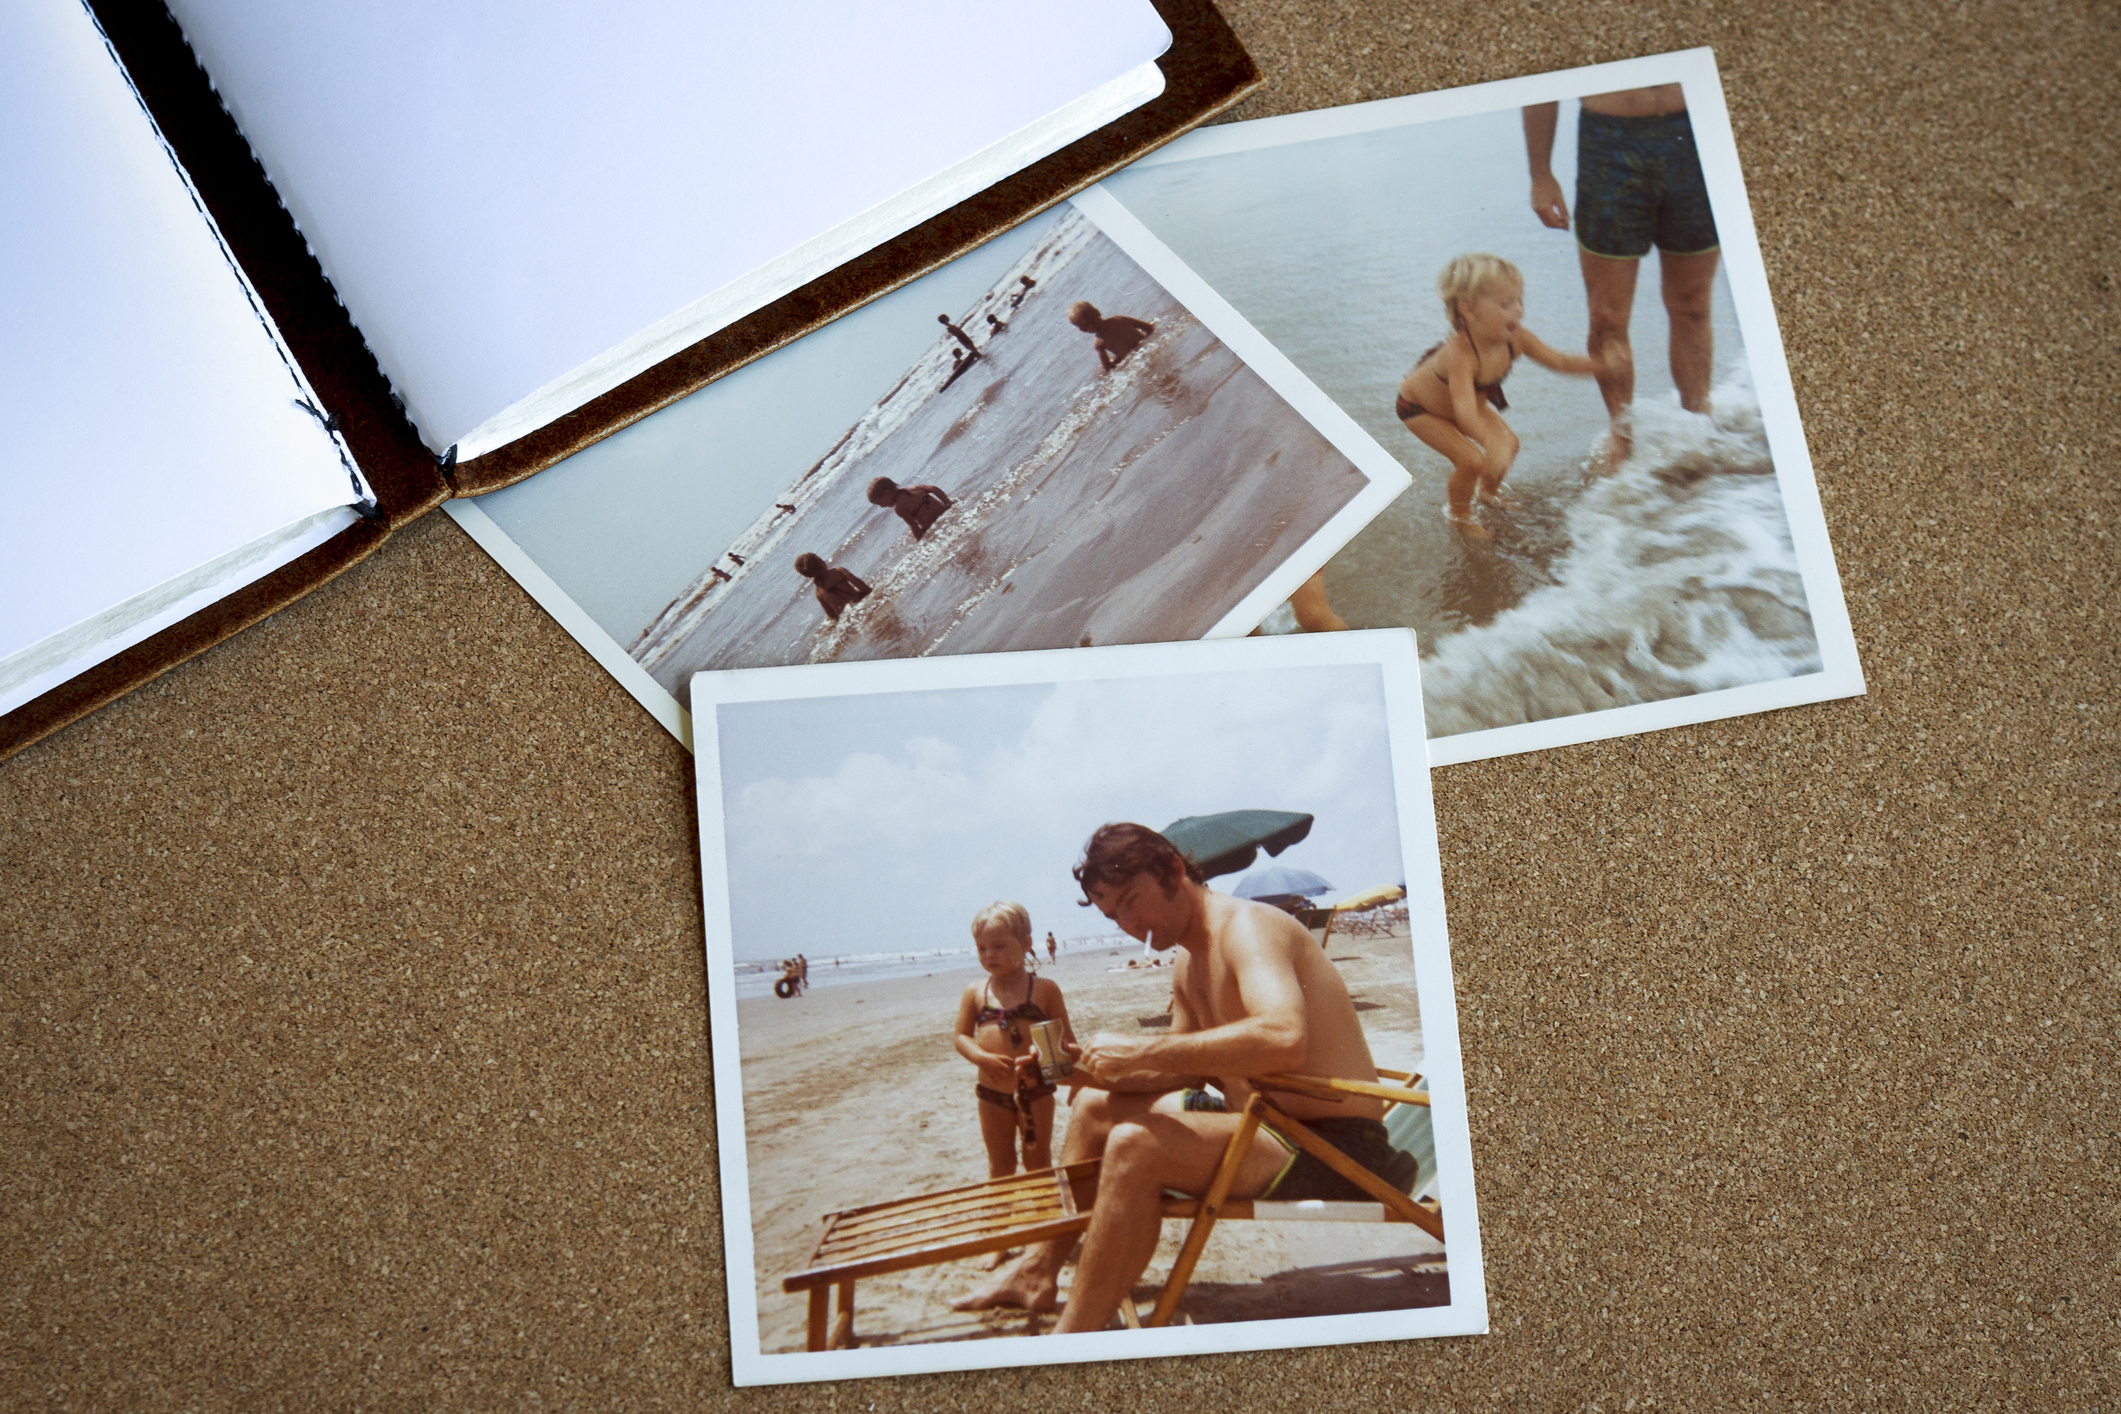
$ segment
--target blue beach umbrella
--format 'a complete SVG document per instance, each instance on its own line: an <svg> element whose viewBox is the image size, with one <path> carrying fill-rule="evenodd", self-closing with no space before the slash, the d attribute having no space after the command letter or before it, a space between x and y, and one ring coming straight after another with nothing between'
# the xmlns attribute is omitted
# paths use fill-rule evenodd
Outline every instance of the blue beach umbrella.
<svg viewBox="0 0 2121 1414"><path fill-rule="evenodd" d="M1239 898L1258 900L1303 896L1308 897L1331 891L1333 886L1319 875L1300 868L1278 864L1246 874L1230 891Z"/></svg>

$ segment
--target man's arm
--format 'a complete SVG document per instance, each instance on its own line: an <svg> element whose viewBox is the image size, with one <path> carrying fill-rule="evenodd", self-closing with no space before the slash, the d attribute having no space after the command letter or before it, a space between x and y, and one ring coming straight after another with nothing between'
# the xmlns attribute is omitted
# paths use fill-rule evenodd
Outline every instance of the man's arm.
<svg viewBox="0 0 2121 1414"><path fill-rule="evenodd" d="M1562 189L1551 169L1551 160L1558 124L1558 101L1526 106L1522 113L1531 178L1531 205L1543 224L1554 229L1569 229L1569 213Z"/></svg>
<svg viewBox="0 0 2121 1414"><path fill-rule="evenodd" d="M1129 1073L1124 1078L1113 1077L1100 1081L1098 1087L1117 1093L1156 1094L1200 1085L1208 1078L1203 1074L1178 1074L1152 1069ZM1171 998L1171 1026L1166 1035L1190 1034L1199 1030L1199 1024L1185 999L1182 978L1174 976ZM1106 1033L1093 1038L1092 1045L1101 1055L1109 1052L1116 1040L1125 1039L1132 1041L1140 1038L1116 1038ZM1078 1048L1078 1080L1087 1079L1090 1070L1080 1060L1091 1048Z"/></svg>
<svg viewBox="0 0 2121 1414"><path fill-rule="evenodd" d="M1288 948L1292 943L1268 923L1248 921L1236 924L1225 945L1236 979L1245 1016L1234 1022L1202 1030L1189 1030L1149 1039L1098 1036L1083 1054L1094 1078L1123 1081L1145 1073L1242 1077L1299 1068L1309 1052L1304 998ZM1283 919L1290 928L1298 928L1293 919Z"/></svg>

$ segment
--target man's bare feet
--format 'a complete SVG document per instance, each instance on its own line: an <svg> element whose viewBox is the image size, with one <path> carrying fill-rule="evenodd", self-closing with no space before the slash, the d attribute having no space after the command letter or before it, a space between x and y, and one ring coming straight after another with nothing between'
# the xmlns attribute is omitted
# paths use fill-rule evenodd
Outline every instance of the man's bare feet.
<svg viewBox="0 0 2121 1414"><path fill-rule="evenodd" d="M980 1261L980 1269L986 1271L993 1271L1000 1267L1007 1261L1018 1254L1021 1249L1009 1249L992 1253Z"/></svg>
<svg viewBox="0 0 2121 1414"><path fill-rule="evenodd" d="M1032 1311L1051 1311L1058 1305L1058 1284L1053 1275L1025 1270L1026 1262L1019 1261L951 1304L953 1310L1022 1309Z"/></svg>
<svg viewBox="0 0 2121 1414"><path fill-rule="evenodd" d="M1617 422L1609 431L1592 458L1592 469L1600 475L1608 475L1618 470L1632 454L1632 440L1628 431Z"/></svg>
<svg viewBox="0 0 2121 1414"><path fill-rule="evenodd" d="M1447 521L1468 538L1483 541L1492 541L1494 536L1474 519L1469 509L1462 513L1447 507L1445 514Z"/></svg>
<svg viewBox="0 0 2121 1414"><path fill-rule="evenodd" d="M1493 506L1500 510L1513 512L1522 509L1521 503L1502 494L1498 486L1493 488L1483 488L1478 494L1478 500L1483 504Z"/></svg>

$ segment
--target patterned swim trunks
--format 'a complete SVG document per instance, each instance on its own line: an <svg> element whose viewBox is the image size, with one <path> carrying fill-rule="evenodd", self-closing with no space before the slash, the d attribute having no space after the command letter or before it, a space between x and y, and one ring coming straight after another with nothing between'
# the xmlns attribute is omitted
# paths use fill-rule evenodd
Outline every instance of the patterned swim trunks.
<svg viewBox="0 0 2121 1414"><path fill-rule="evenodd" d="M1653 245L1671 254L1701 254L1718 248L1719 242L1688 116L1685 112L1643 117L1614 117L1583 110L1579 118L1576 226L1579 244L1594 255L1632 260L1646 255Z"/></svg>

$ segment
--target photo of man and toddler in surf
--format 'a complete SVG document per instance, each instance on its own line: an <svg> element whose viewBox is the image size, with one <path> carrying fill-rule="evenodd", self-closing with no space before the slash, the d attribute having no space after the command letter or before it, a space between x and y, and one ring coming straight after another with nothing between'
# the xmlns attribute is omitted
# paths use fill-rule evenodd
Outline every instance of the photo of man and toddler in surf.
<svg viewBox="0 0 2121 1414"><path fill-rule="evenodd" d="M1711 57L1699 52L1272 119L1193 134L1105 182L1105 189L1225 297L1413 475L1415 484L1267 621L1268 633L1405 625L1420 636L1428 725L1439 763L1860 692L1861 682ZM1586 719L1622 708L1612 726Z"/></svg>
<svg viewBox="0 0 2121 1414"><path fill-rule="evenodd" d="M896 673L861 681L928 683L921 664L864 664L776 675L800 697L696 677L706 857L718 1080L724 1087L724 1188L734 1245L740 1210L752 1270L731 1272L733 1338L743 1351L748 1305L760 1356L940 1347L979 1339L1109 1332L1120 1342L1256 1323L1240 1344L1292 1344L1258 1323L1328 1319L1307 1341L1431 1333L1408 1319L1485 1320L1468 1170L1447 1173L1463 1118L1433 835L1418 736L1394 742L1393 715L1419 719L1413 644L1403 632L951 660L954 668L1016 675L968 687L860 691L814 673ZM800 949L812 987L790 998L771 993L773 960ZM1180 1255L1203 1197L1222 1206L1191 1258ZM1127 672L1095 677L1105 653L1134 654ZM1023 661L1074 660L1071 674L1041 676ZM728 974L720 972L717 912L726 898ZM827 1332L827 1299L849 1317Z"/></svg>

